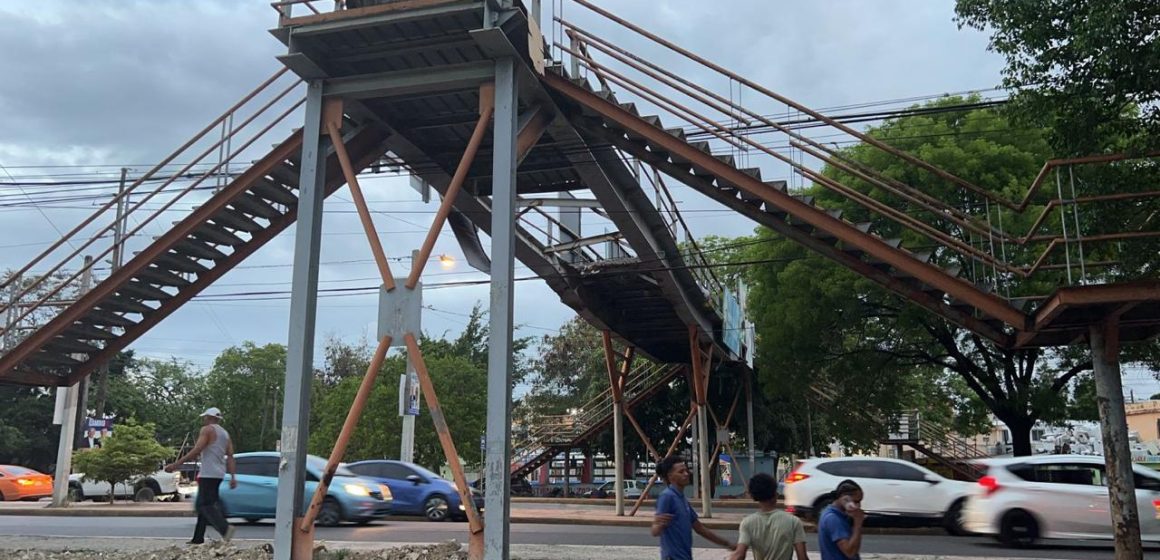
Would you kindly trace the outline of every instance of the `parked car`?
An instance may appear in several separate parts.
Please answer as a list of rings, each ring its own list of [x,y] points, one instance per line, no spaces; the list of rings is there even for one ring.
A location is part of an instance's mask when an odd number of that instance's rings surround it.
[[[175,501],[181,500],[181,495],[178,488],[179,474],[159,470],[151,474],[133,481],[124,481],[117,483],[114,487],[114,499],[132,499],[138,502],[150,502],[160,499]],[[69,476],[69,501],[79,502],[89,499],[99,501],[107,500],[109,495],[109,481],[86,479],[84,473],[75,473]]]
[[[964,511],[964,527],[971,532],[991,535],[1008,546],[1028,546],[1041,539],[1113,539],[1108,490],[1106,483],[1105,466],[1103,457],[1083,455],[1046,455],[980,461],[988,469],[976,485]],[[1147,541],[1160,541],[1160,473],[1134,464],[1133,469],[1142,538]]]
[[[586,498],[604,498],[615,497],[615,480],[604,483],[592,490],[583,493],[582,496]],[[647,481],[633,480],[624,480],[624,494],[626,499],[636,499],[640,497],[647,485]],[[664,488],[661,484],[654,484],[649,491],[650,498],[654,498],[658,497]]]
[[[467,515],[465,507],[454,484],[435,473],[416,464],[392,460],[367,460],[344,465],[351,471],[362,477],[377,481],[389,487],[394,498],[392,509],[393,513],[421,515],[432,521],[443,521],[449,519],[466,519]],[[483,498],[473,493],[473,500],[478,510],[483,512]]]
[[[535,491],[530,483],[524,477],[511,477],[510,496],[535,496]],[[473,482],[470,486],[481,492],[485,492],[486,483],[482,477]]]
[[[834,498],[833,492],[841,481],[848,479],[855,481],[862,487],[864,494],[862,506],[869,518],[884,521],[931,524],[940,524],[950,533],[955,535],[964,534],[961,521],[961,514],[966,499],[972,488],[971,483],[947,479],[921,466],[901,460],[870,457],[849,457],[845,458],[810,459],[799,462],[796,469],[785,477],[785,497],[786,511],[805,518],[815,518]]]
[[[0,501],[15,501],[19,500],[32,501],[52,496],[53,481],[52,477],[29,468],[12,465],[0,465]]]
[[[238,488],[230,488],[228,475],[221,483],[219,491],[227,517],[240,518],[252,523],[275,516],[278,488],[278,472],[280,456],[277,452],[250,452],[235,455]],[[341,465],[336,471],[316,519],[316,524],[323,526],[336,526],[344,520],[363,524],[385,517],[391,512],[392,494],[388,487],[360,477]],[[310,454],[306,460],[306,480],[304,494],[308,504],[326,467],[326,460]]]

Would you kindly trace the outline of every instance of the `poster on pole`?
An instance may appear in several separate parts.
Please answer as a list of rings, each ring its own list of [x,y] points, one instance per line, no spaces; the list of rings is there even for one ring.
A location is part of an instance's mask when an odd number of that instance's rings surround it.
[[[419,416],[419,396],[420,388],[417,373],[413,371],[408,371],[407,373],[400,375],[399,392],[399,416]]]

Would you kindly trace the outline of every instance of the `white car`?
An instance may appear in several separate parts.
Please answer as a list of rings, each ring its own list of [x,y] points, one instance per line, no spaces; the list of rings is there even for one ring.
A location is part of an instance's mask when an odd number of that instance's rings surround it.
[[[1088,539],[1109,540],[1113,538],[1109,499],[1103,457],[1079,455],[1046,455],[1040,456],[982,460],[988,471],[977,483],[963,514],[964,526],[969,532],[991,535],[1009,546],[1028,546],[1040,539]],[[1134,464],[1133,468],[1142,537],[1147,541],[1160,541],[1160,473]]]
[[[149,502],[159,499],[166,499],[178,502],[181,498],[178,485],[179,474],[160,470],[133,482],[125,481],[117,483],[114,489],[115,497],[119,499],[131,499],[142,502]],[[84,473],[76,473],[69,476],[69,493],[70,501],[79,502],[87,499],[100,500],[107,500],[109,493],[109,483],[105,481],[97,481],[84,478]]]
[[[799,462],[796,469],[785,477],[784,499],[786,511],[804,518],[815,518],[835,497],[833,493],[842,480],[854,480],[864,491],[862,506],[869,517],[899,521],[941,524],[950,534],[958,535],[963,534],[960,517],[963,506],[972,489],[971,483],[947,479],[934,472],[913,463],[894,459],[871,457],[847,457],[845,458],[809,459]]]

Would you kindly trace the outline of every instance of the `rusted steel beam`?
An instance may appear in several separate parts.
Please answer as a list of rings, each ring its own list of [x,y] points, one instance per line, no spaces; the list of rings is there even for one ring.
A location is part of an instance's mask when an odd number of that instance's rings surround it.
[[[655,461],[660,461],[662,458],[649,440],[646,434],[630,409],[626,408],[624,413],[631,423],[648,450],[649,454],[653,457]]]
[[[623,385],[620,378],[621,376],[614,364],[614,357],[615,353],[612,346],[611,335],[610,330],[605,330],[601,332],[604,352],[606,370],[609,380],[614,406],[618,405],[622,400],[623,395],[622,390]]]
[[[480,87],[480,95],[479,118],[450,183],[445,193],[425,239],[419,250],[419,254],[407,279],[405,285],[410,290],[416,286],[428,260],[441,230],[454,205],[487,130],[494,111],[494,83],[487,83]]]
[[[472,498],[458,454],[419,345],[413,333],[406,333],[404,339],[409,356],[413,361],[413,365],[419,379],[421,388],[444,453],[452,474],[461,501],[465,506],[469,522],[470,538],[469,548],[474,550],[478,544],[478,552],[482,555],[483,533],[483,522]]]
[[[690,426],[696,415],[696,408],[694,407],[687,416],[670,445],[664,457],[666,458],[672,455],[683,439],[684,435]],[[652,487],[657,482],[657,475],[653,473],[644,490],[635,503],[633,508],[628,516],[635,516]]]
[[[829,233],[845,244],[859,249],[879,260],[956,298],[967,302],[984,312],[1018,329],[1026,328],[1026,316],[1008,305],[1002,298],[982,291],[965,280],[951,276],[934,266],[924,263],[841,220],[817,208],[769,186],[731,166],[646,123],[636,116],[572,83],[563,77],[548,73],[543,77],[544,83],[609,119],[647,139],[651,144],[683,158],[770,204],[782,209],[818,229]]]
[[[324,122],[351,194],[362,226],[385,288],[389,292],[395,289],[395,282],[390,270],[390,266],[380,240],[371,214],[358,180],[356,170],[354,169],[346,149],[340,128],[342,115],[341,100],[327,99],[323,117]]]
[[[388,335],[381,339],[372,358],[330,455],[324,471],[309,506],[300,523],[299,530],[305,533],[311,530],[318,512],[325,498],[335,472],[345,453],[347,447],[361,417],[363,411],[372,391],[380,369],[390,346],[392,338]]]

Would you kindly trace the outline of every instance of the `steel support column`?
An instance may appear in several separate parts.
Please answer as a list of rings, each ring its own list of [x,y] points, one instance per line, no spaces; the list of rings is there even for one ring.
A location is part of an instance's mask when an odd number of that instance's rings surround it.
[[[756,375],[754,371],[745,377],[747,425],[748,459],[750,476],[756,475],[755,446],[755,437],[753,407],[753,381],[752,376]],[[776,463],[774,473],[776,476]],[[746,487],[748,488],[748,481],[746,481]]]
[[[1143,558],[1139,514],[1136,497],[1123,395],[1119,356],[1119,340],[1118,317],[1112,317],[1104,324],[1092,326],[1090,330],[1090,339],[1096,388],[1110,501],[1110,512],[1115,544],[1115,560],[1139,560]]]
[[[514,327],[513,317],[516,192],[518,93],[514,59],[506,57],[496,60],[493,159],[493,180],[491,246],[492,265],[489,322],[489,341],[487,409],[485,519],[485,559],[490,560],[506,560],[509,556],[510,526],[510,453],[512,348]]]
[[[298,531],[296,521],[303,509],[303,496],[314,342],[325,179],[326,155],[323,141],[323,87],[320,81],[308,83],[306,103],[299,189],[299,198],[292,277],[292,288],[281,437],[281,460],[279,466],[278,485],[283,490],[278,493],[275,525],[274,560],[308,560],[312,554],[313,534]]]

